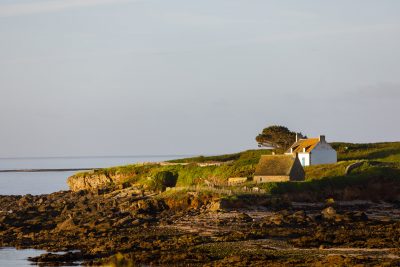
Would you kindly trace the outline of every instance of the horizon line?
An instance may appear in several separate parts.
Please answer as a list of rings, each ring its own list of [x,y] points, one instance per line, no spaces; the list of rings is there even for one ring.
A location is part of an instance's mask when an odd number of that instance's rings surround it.
[[[151,155],[100,155],[94,156],[94,155],[72,156],[36,156],[6,157],[0,157],[0,160],[17,159],[57,159],[55,158],[64,159],[69,159],[88,158],[133,158],[148,157],[152,158],[159,157],[185,157],[200,156],[200,153],[199,155],[189,154],[162,154],[156,155],[158,154],[153,154]]]

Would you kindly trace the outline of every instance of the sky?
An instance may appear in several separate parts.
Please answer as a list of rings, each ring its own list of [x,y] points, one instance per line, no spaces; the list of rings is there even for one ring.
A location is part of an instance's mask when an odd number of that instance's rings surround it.
[[[365,142],[400,141],[400,0],[339,0],[335,1],[297,0],[168,0],[0,0],[0,157],[202,154],[228,153],[257,147],[254,137],[265,127],[277,124],[313,137],[324,133],[328,141]]]

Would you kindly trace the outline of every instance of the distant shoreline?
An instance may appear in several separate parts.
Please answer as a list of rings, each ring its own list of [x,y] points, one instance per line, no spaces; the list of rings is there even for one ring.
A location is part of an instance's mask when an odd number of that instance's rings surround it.
[[[59,168],[57,169],[16,169],[0,170],[0,173],[4,173],[21,172],[59,172],[78,171],[85,171],[99,169],[97,168]]]
[[[107,156],[109,155],[91,156],[90,155],[84,156],[39,156],[17,157],[0,157],[0,160],[21,160],[40,159],[78,159],[99,158],[155,158],[178,157],[176,158],[185,157],[193,157],[197,155],[198,154],[189,154],[177,155],[171,154],[173,155],[113,155]]]

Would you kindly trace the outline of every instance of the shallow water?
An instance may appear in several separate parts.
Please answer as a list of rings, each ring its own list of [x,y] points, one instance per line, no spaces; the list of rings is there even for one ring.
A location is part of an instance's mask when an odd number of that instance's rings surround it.
[[[27,260],[29,256],[30,257],[38,256],[46,252],[45,251],[31,249],[17,250],[13,248],[0,248],[0,266],[3,267],[9,267],[13,266],[20,267],[25,267],[32,266],[30,262]]]
[[[17,169],[49,169],[72,168],[98,168],[122,165],[130,164],[140,162],[144,162],[163,161],[181,157],[183,156],[174,156],[142,156],[120,157],[87,157],[43,158],[0,158],[0,170]],[[65,180],[75,172],[39,172],[31,173],[25,172],[21,173],[15,172],[0,173],[0,195],[17,195],[30,194],[34,195],[45,194],[63,190],[69,190]]]

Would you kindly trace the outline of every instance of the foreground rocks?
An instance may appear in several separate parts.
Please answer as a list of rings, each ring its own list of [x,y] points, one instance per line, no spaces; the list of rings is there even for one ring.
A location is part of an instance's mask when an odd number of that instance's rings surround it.
[[[387,205],[368,203],[330,206],[318,205],[272,205],[270,201],[259,201],[263,206],[243,207],[230,201],[231,210],[224,210],[225,199],[221,201],[220,196],[191,192],[185,192],[156,196],[131,188],[98,190],[94,192],[83,191],[73,192],[69,191],[37,196],[0,196],[0,247],[33,248],[44,249],[50,252],[64,251],[69,253],[61,254],[48,253],[30,260],[41,265],[69,265],[79,262],[89,265],[101,265],[108,262],[120,266],[135,264],[163,266],[173,265],[216,266],[280,266],[284,265],[305,266],[400,265],[400,216],[399,207],[393,204]]]

